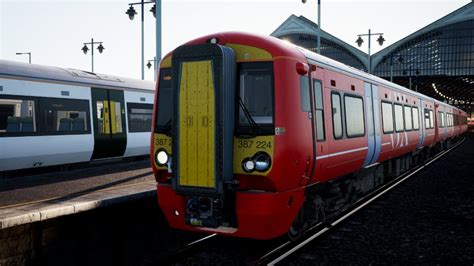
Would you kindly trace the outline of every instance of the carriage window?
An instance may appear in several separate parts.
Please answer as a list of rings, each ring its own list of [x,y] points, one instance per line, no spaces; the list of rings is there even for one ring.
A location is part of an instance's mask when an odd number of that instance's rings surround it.
[[[54,134],[82,134],[90,132],[89,121],[89,102],[85,100],[56,99],[52,98],[40,99],[40,115],[42,131]]]
[[[324,118],[323,102],[323,98],[322,85],[320,81],[314,79],[313,83],[315,99],[316,118],[317,140],[321,141],[325,140]]]
[[[344,97],[345,108],[345,112],[346,132],[348,137],[356,137],[365,135],[365,128],[364,117],[363,102],[362,98],[346,95]]]
[[[271,134],[274,132],[273,119],[273,66],[271,62],[260,62],[258,63],[241,63],[239,66],[239,91],[238,95],[240,104],[238,104],[238,132],[245,134],[256,129],[257,127],[258,134]],[[254,122],[258,125],[255,127],[252,125]]]
[[[425,129],[430,129],[430,118],[429,111],[428,109],[424,109],[425,126]]]
[[[338,139],[342,138],[343,134],[342,125],[342,116],[341,99],[340,95],[336,93],[332,93],[331,97],[332,107],[333,127],[334,139]]]
[[[429,114],[430,128],[434,128],[434,118],[433,111],[431,110],[429,110]]]
[[[162,69],[160,72],[160,76],[158,94],[158,99],[156,119],[156,126],[155,131],[158,133],[169,133],[171,130],[171,124],[173,112],[172,83],[171,69]]]
[[[308,77],[302,76],[300,78],[300,99],[301,107],[302,111],[306,112],[310,112],[311,111],[310,102],[310,97],[309,84]]]
[[[438,127],[440,128],[444,128],[445,126],[445,120],[444,113],[440,111],[438,111]]]
[[[394,124],[393,117],[393,107],[391,103],[383,102],[382,101],[382,106],[383,128],[383,132],[386,133],[393,133],[394,127],[393,122]]]
[[[412,114],[411,107],[409,106],[404,106],[404,113],[405,121],[404,119],[405,125],[405,130],[410,131],[412,130]]]
[[[36,125],[35,102],[34,100],[20,99],[10,99],[0,98],[0,134],[10,134],[19,135],[35,132],[37,131]]]
[[[413,107],[412,109],[413,125],[413,129],[415,130],[419,130],[419,114],[418,109],[417,107]]]
[[[395,128],[396,132],[400,132],[404,130],[404,124],[403,113],[403,109],[402,105],[398,104],[394,104],[395,116]]]
[[[153,110],[153,106],[154,105],[150,104],[127,103],[128,112],[128,116],[129,132],[150,132],[151,128],[152,114]]]

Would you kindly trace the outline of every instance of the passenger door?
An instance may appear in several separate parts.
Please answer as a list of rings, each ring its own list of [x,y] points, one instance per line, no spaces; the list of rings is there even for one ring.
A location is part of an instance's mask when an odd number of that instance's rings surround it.
[[[117,91],[104,89],[92,88],[92,105],[93,115],[94,137],[94,150],[92,159],[97,159],[123,156],[126,148],[126,133],[125,112],[124,95],[123,91]]]
[[[381,144],[380,111],[380,107],[378,93],[378,87],[369,83],[364,83],[365,92],[366,116],[366,121],[368,132],[368,151],[366,159],[364,163],[364,167],[371,165],[377,162],[381,149]]]
[[[314,131],[314,140],[316,147],[314,157],[315,170],[313,172],[313,178],[315,177],[317,181],[321,181],[321,178],[325,175],[324,170],[326,167],[324,158],[327,156],[326,126],[325,117],[325,110],[328,110],[325,106],[326,102],[324,98],[325,98],[325,93],[323,83],[324,78],[323,75],[323,68],[316,68],[316,71],[312,72],[311,87],[311,98],[313,102],[312,106]]]

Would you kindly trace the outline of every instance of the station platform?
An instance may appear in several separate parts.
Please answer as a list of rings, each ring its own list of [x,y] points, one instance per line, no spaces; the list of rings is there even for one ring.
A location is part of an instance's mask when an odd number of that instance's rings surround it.
[[[51,219],[118,204],[149,197],[156,197],[156,182],[148,160],[97,166],[74,170],[28,176],[4,180],[0,180],[0,230],[20,225]]]

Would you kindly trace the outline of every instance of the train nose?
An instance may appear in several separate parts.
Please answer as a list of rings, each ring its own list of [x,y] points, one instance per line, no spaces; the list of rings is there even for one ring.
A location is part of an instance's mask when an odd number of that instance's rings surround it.
[[[188,199],[186,205],[187,223],[197,226],[207,224],[219,227],[222,214],[215,210],[213,201],[225,201],[232,192],[228,188],[227,184],[233,182],[233,151],[236,71],[237,67],[233,50],[228,47],[208,43],[197,45],[186,45],[178,48],[173,52],[172,70],[177,78],[173,84],[175,111],[173,115],[174,133],[173,144],[172,171],[174,175],[172,180],[174,189],[178,194],[185,195]]]

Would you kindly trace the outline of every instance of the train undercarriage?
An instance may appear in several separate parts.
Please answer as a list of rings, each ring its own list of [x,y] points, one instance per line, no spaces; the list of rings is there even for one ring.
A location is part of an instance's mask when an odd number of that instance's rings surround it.
[[[434,147],[425,147],[409,154],[394,158],[380,164],[373,165],[368,168],[364,168],[356,172],[325,183],[318,183],[311,186],[306,189],[304,204],[288,232],[288,236],[290,240],[295,241],[301,238],[309,228],[322,223],[328,223],[334,220],[339,215],[355,205],[360,200],[369,196],[370,192],[412,169],[423,164],[438,153],[455,145],[461,138],[460,136],[437,143]]]

